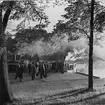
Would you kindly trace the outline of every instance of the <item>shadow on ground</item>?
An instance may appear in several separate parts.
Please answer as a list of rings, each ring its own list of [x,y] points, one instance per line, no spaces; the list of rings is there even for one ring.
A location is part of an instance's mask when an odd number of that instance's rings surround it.
[[[50,96],[46,96],[44,99],[34,100],[34,103],[30,103],[24,104],[22,105],[72,105],[70,104],[77,105],[81,105],[77,103],[85,102],[90,104],[88,105],[94,105],[92,104],[96,105],[96,104],[100,105],[104,105],[105,103],[105,98],[104,98],[100,100],[100,99],[96,101],[92,101],[91,104],[89,101],[96,99],[94,98],[99,98],[101,96],[105,95],[105,91],[104,93],[94,95],[86,98],[82,97],[82,99],[79,99],[69,102],[64,101],[63,103],[62,99],[74,96],[74,97],[80,94],[84,94],[89,92],[93,92],[95,91],[90,91],[86,88],[82,88],[73,90],[70,91],[62,92],[58,94],[55,94]]]
[[[50,100],[57,100],[59,98],[60,99],[68,97],[79,94],[81,94],[88,91],[88,89],[84,88],[79,88],[81,89],[77,89],[69,91],[58,93],[50,96],[46,96],[44,99],[34,100],[34,103],[28,103],[23,105],[35,105],[43,103],[45,101],[49,102],[48,101],[50,102]],[[60,105],[68,104],[63,102],[61,102],[63,103],[52,103],[51,105],[58,105],[56,104]],[[46,104],[47,105],[47,102]],[[48,104],[49,105],[51,104]]]
[[[72,101],[72,102],[61,102],[59,103],[57,102],[57,103],[52,103],[47,105],[70,105],[73,104],[73,105],[80,105],[79,103],[81,103],[81,105],[82,105],[82,102],[85,102],[86,105],[105,105],[105,98],[102,99],[100,100],[100,99],[98,99],[101,96],[105,95],[105,93],[97,94],[97,95],[95,95],[85,98],[84,97],[82,99],[79,99],[75,101]],[[74,93],[74,94],[68,96],[68,95],[64,97],[61,97],[61,98],[67,98],[67,97],[73,96],[73,95],[75,96],[79,94],[82,94],[88,92],[89,92],[88,89],[85,89],[85,90],[81,90],[78,92],[76,94]],[[96,99],[94,102],[94,99]],[[96,100],[98,100],[96,101]],[[87,103],[87,104],[86,103]],[[88,104],[89,103],[89,104]]]

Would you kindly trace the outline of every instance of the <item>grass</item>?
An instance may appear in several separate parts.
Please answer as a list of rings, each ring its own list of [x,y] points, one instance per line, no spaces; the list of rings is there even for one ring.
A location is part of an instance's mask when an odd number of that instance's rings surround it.
[[[7,104],[10,105],[105,105],[105,88],[104,86],[102,87],[94,87],[94,90],[92,91],[87,90],[89,89],[83,88],[82,87],[80,88],[69,90],[70,89],[62,91],[61,91],[58,93],[53,94],[51,95],[47,95],[43,97],[42,97],[39,99],[34,99],[32,102],[28,103],[23,103],[25,102],[15,100],[13,103],[14,104]]]
[[[59,74],[49,75],[47,79],[43,80],[38,79],[34,81],[32,81],[31,82],[30,77],[28,74],[24,74],[24,79],[21,83],[13,79],[14,78],[14,74],[11,74],[10,80],[12,80],[12,89],[14,93],[16,99],[13,101],[14,102],[7,105],[105,105],[105,86],[103,86],[105,80],[95,79],[94,82],[94,91],[88,91],[87,86],[87,80],[84,76],[77,74],[73,74],[67,75],[69,74],[62,74],[64,75]],[[79,76],[78,78],[76,77]],[[65,77],[67,78],[64,78]],[[16,98],[17,97],[19,98]]]
[[[105,105],[105,88],[95,88],[95,91],[88,91],[88,90],[83,88],[83,89],[72,90],[67,92],[63,92],[63,93],[51,96],[50,96],[47,98],[43,99],[43,101],[34,103],[35,104],[26,104],[29,105]]]

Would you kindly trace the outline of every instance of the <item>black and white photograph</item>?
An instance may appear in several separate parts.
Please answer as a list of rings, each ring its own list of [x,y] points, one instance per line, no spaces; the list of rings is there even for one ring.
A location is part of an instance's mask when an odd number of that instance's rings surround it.
[[[105,0],[0,0],[0,105],[105,105]]]

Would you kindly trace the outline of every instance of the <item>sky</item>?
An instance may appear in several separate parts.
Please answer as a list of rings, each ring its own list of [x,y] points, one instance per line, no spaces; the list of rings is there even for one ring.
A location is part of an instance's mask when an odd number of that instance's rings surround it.
[[[98,0],[101,1],[104,6],[105,4],[105,0]]]
[[[53,27],[58,21],[59,20],[63,20],[64,18],[63,19],[61,15],[65,14],[64,8],[67,6],[57,6],[53,7],[52,5],[47,9],[46,8],[45,13],[48,15],[49,19],[50,23],[51,22],[48,27],[47,30],[49,32],[51,32],[53,28]]]

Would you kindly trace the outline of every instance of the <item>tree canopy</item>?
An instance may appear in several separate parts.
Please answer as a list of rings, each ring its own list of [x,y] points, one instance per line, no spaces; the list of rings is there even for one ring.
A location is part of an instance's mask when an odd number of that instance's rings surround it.
[[[64,19],[62,22],[61,20],[57,22],[59,23],[56,24],[56,26],[55,30],[60,30],[62,32],[68,32],[70,37],[72,36],[72,38],[75,34],[77,37],[79,32],[80,33],[86,35],[89,39],[89,35],[90,29],[89,30],[90,24],[90,18],[91,2],[88,0],[76,0],[74,1],[68,1],[69,4],[68,5],[65,9],[66,13],[67,14],[61,15],[65,18],[65,22]],[[100,2],[95,2],[94,9],[95,7],[94,14],[95,14],[94,17],[94,32],[102,32],[102,31],[105,26],[105,6],[101,5]]]
[[[42,29],[23,29],[25,30],[21,30],[15,34],[16,38],[18,41],[21,40],[25,42],[29,43],[35,40],[37,40],[41,38],[45,38],[44,39],[48,38],[48,35],[46,34],[48,34],[46,30]]]
[[[35,0],[30,0],[14,1],[6,1],[4,0],[1,4],[1,8],[2,6],[4,16],[3,17],[3,21],[5,25],[2,26],[6,27],[7,23],[7,21],[12,19],[15,20],[24,19],[18,24],[17,29],[17,31],[23,28],[24,30],[25,26],[25,22],[28,21],[36,21],[38,22],[39,20],[40,25],[43,27],[47,25],[48,23],[48,18],[44,12],[44,7],[39,5],[40,3],[39,1]],[[35,25],[36,27],[36,24]],[[4,29],[5,31],[5,28]]]

